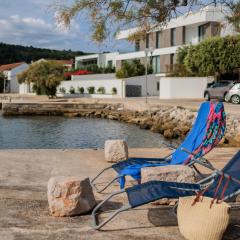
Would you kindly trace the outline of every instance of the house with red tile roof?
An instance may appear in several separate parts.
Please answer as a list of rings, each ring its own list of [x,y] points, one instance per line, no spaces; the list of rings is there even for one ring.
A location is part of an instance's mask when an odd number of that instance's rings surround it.
[[[5,75],[4,86],[4,92],[13,93],[19,93],[20,88],[20,84],[19,84],[17,79],[17,75],[24,71],[28,69],[29,65],[27,63],[23,62],[17,62],[19,63],[14,63],[2,65],[0,65],[0,72],[1,72]]]

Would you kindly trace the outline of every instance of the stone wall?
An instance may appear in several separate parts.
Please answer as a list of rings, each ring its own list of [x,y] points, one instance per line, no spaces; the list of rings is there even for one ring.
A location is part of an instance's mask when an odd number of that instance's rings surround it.
[[[25,103],[7,103],[3,105],[3,115],[6,116],[31,115],[65,116],[72,117],[104,118],[108,119],[121,121],[138,125],[143,129],[147,129],[153,132],[162,134],[165,138],[182,140],[190,130],[195,119],[197,112],[192,110],[177,106],[174,107],[170,106],[160,106],[152,110],[137,111],[132,108],[131,110],[125,108],[123,104],[119,103],[118,104],[88,103],[31,103],[33,104]],[[240,145],[240,119],[231,115],[227,115],[227,130],[225,136],[220,145],[239,147]]]

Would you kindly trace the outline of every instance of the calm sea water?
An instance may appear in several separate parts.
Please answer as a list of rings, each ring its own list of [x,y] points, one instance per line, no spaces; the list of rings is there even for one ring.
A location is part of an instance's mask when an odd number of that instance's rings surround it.
[[[0,148],[3,149],[51,149],[74,148],[103,148],[105,140],[110,139],[125,139],[127,142],[129,147],[160,147],[164,139],[160,134],[153,133],[148,130],[142,130],[137,126],[120,122],[102,119],[71,118],[61,117],[7,117],[7,118],[0,116]]]

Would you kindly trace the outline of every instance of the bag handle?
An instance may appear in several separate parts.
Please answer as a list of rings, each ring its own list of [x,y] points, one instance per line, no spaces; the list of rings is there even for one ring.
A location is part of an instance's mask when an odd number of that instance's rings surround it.
[[[228,176],[227,180],[224,186],[221,194],[220,199],[218,199],[217,203],[221,203],[223,201],[224,195],[226,191],[230,181],[232,179],[231,176]]]
[[[211,202],[210,207],[211,208],[217,198],[217,195],[220,187],[224,178],[224,175],[222,174],[218,183],[216,190],[215,190],[213,198]]]
[[[226,183],[224,185],[220,198],[217,197],[219,190],[224,178],[224,174],[222,174],[219,180],[218,184],[214,193],[214,195],[210,205],[210,207],[211,209],[216,199],[218,200],[216,202],[217,204],[222,203],[224,196],[224,195],[226,191],[228,186],[231,179],[231,176],[228,176]],[[204,194],[209,188],[212,184],[210,185],[202,191],[199,191],[196,195],[195,199],[193,201],[192,206],[196,204],[198,201],[199,203],[200,198],[203,197]]]

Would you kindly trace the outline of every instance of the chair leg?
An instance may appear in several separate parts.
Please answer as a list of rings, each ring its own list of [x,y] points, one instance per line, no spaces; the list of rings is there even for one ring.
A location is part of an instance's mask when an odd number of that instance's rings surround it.
[[[104,221],[100,223],[99,222],[97,218],[97,213],[100,208],[113,197],[116,195],[117,195],[121,194],[125,192],[125,190],[121,190],[121,191],[116,192],[110,195],[104,200],[96,206],[93,210],[91,215],[92,217],[92,226],[95,230],[99,230],[101,228],[110,221],[117,215],[121,212],[125,211],[132,208],[129,204],[127,205],[122,206],[121,208],[115,211]]]
[[[110,169],[112,169],[111,165],[110,167],[108,167],[100,171],[94,178],[90,180],[90,183],[93,189],[95,189],[96,192],[101,193],[103,191],[109,186],[116,180],[120,177],[118,176],[116,177],[107,184],[107,185],[100,189],[98,188],[97,187],[95,183],[96,180],[106,171]]]

